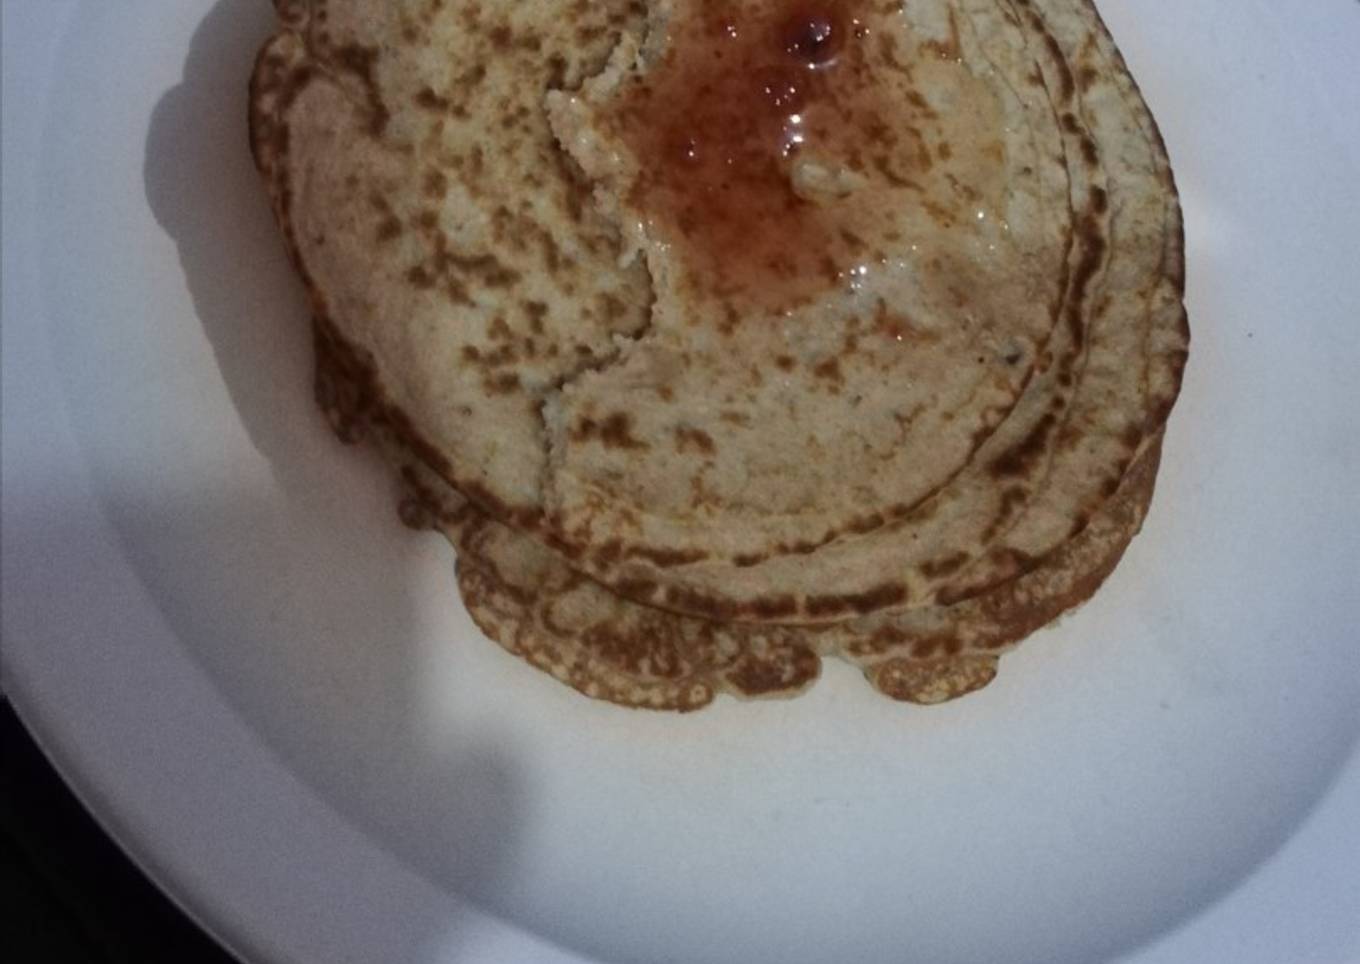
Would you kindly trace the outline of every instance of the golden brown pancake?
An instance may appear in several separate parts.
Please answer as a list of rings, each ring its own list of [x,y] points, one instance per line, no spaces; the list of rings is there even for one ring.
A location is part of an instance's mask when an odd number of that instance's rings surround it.
[[[301,0],[280,4],[284,30],[261,54],[252,87],[252,142],[316,313],[321,401],[343,433],[375,435],[414,493],[411,517],[440,526],[460,550],[459,583],[476,621],[503,645],[589,694],[631,705],[693,709],[723,690],[744,696],[795,694],[817,677],[821,655],[842,655],[892,697],[934,703],[986,685],[1003,650],[1096,590],[1141,524],[1187,352],[1181,215],[1165,147],[1096,9],[1086,0],[937,0],[900,5],[847,2],[446,3]]]

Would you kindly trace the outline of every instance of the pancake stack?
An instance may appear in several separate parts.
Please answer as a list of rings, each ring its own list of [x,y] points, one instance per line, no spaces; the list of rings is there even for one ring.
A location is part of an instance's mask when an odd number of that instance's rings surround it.
[[[251,142],[292,258],[309,292],[315,331],[318,400],[342,438],[378,445],[401,479],[403,520],[442,531],[458,550],[458,587],[477,624],[503,647],[589,696],[654,709],[697,710],[725,691],[743,698],[796,695],[816,680],[824,655],[850,660],[886,696],[936,704],[987,685],[1003,652],[1098,589],[1143,523],[1188,350],[1181,213],[1163,141],[1108,32],[1088,0],[276,0],[282,28],[260,53],[252,83]]]

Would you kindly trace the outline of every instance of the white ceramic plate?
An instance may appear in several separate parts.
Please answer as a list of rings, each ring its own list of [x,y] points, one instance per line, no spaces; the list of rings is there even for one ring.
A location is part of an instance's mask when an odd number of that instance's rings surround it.
[[[333,442],[311,402],[304,311],[245,150],[245,79],[271,18],[265,0],[4,0],[4,686],[51,755],[110,831],[190,910],[253,961],[450,961],[454,960],[1083,962],[1360,961],[1360,575],[1360,257],[1360,3],[1106,0],[1106,14],[1166,132],[1186,200],[1194,348],[1150,521],[1111,583],[1087,606],[1010,657],[986,692],[932,711],[891,704],[836,665],[805,699],[747,706],[728,701],[688,719],[624,711],[577,697],[479,638],[455,598],[449,549],[399,526],[381,467]]]

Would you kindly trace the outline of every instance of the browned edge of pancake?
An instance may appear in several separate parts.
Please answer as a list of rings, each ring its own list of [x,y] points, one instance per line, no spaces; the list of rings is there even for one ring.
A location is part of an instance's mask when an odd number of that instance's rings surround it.
[[[465,517],[445,519],[441,527],[459,547],[459,584],[471,614],[480,627],[509,651],[591,697],[634,707],[688,711],[707,705],[721,691],[743,698],[798,695],[818,677],[819,654],[838,656],[859,667],[874,687],[894,699],[922,704],[941,703],[980,689],[995,677],[999,655],[1067,611],[1086,602],[1112,573],[1144,520],[1153,492],[1160,453],[1160,438],[1139,459],[1120,490],[1081,533],[1059,547],[1026,574],[967,601],[939,608],[950,629],[913,632],[909,626],[848,624],[834,629],[714,624],[622,602],[647,621],[641,632],[604,617],[583,629],[560,626],[552,614],[553,594],[568,592],[588,580],[574,573],[566,585],[547,589],[516,583],[477,551],[479,529],[496,522]],[[414,499],[430,513],[419,518],[429,524],[438,512],[437,496],[413,484]]]
[[[1141,528],[1153,496],[1162,443],[1159,437],[1127,474],[1120,492],[1106,504],[1088,528],[1062,545],[1029,572],[948,609],[968,610],[959,614],[959,621],[976,622],[979,634],[967,644],[970,651],[931,660],[895,654],[881,661],[846,655],[847,659],[861,666],[874,686],[892,698],[927,703],[949,700],[986,685],[994,677],[997,656],[1067,612],[1087,602],[1113,573],[1128,547]],[[894,653],[920,649],[923,641],[902,633],[887,633],[872,642],[872,649],[882,648]],[[1127,531],[1093,559],[1076,561],[1107,526]],[[943,651],[963,647],[955,636],[934,640]],[[1032,594],[1036,584],[1050,579],[1058,583],[1044,592]]]
[[[409,418],[386,397],[370,359],[342,337],[330,319],[326,299],[303,265],[290,224],[288,187],[277,176],[288,149],[286,126],[279,120],[297,94],[316,76],[318,67],[307,59],[290,62],[277,48],[290,36],[289,25],[298,22],[309,0],[275,0],[284,29],[260,51],[250,85],[250,138],[255,163],[270,186],[273,203],[291,257],[306,287],[320,344],[324,342],[346,371],[347,379],[353,383],[354,405],[364,410],[364,419],[382,420],[404,445],[435,473],[494,518],[535,535],[574,564],[579,564],[581,551],[554,538],[552,527],[539,509],[508,506],[480,485],[461,482],[451,462],[412,425]],[[691,600],[694,609],[725,619],[766,619],[772,608],[784,603],[781,593],[734,605],[726,600]],[[1185,287],[1183,222],[1177,217],[1175,241],[1168,246],[1168,259],[1164,270],[1182,301]],[[1154,134],[1159,147],[1165,155],[1165,142],[1132,77],[1128,75],[1138,102],[1132,106]],[[892,605],[896,597],[885,591],[863,601],[861,613]],[[1148,436],[1160,431],[1170,410],[1170,403],[1148,418],[1145,429]],[[1121,70],[1128,71],[1096,9],[1091,6],[1097,29],[1103,31]],[[1169,165],[1158,173],[1171,198],[1179,197]],[[1181,326],[1188,340],[1188,320],[1182,303]],[[986,596],[990,589],[982,588],[978,597],[962,596],[957,602]],[[1183,362],[1176,372],[1177,389],[1183,376]],[[1039,560],[1026,560],[1024,565],[1031,568],[1041,565]],[[627,584],[615,588],[631,598]],[[1031,570],[1022,567],[1021,577]]]

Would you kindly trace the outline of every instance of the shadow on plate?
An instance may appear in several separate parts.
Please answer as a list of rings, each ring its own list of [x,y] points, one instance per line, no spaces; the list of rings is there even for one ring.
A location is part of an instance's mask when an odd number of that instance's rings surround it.
[[[176,632],[243,715],[298,774],[420,872],[481,902],[498,892],[513,856],[523,808],[522,777],[513,747],[497,734],[480,730],[433,738],[428,727],[430,632],[423,633],[411,582],[436,552],[455,593],[449,553],[399,527],[390,491],[373,496],[385,474],[372,458],[334,441],[311,400],[311,356],[304,298],[286,259],[246,143],[247,82],[256,52],[274,27],[273,11],[265,0],[219,0],[196,28],[180,84],[167,92],[155,107],[145,151],[144,184],[155,219],[174,240],[194,304],[229,395],[255,448],[267,459],[277,485],[260,494],[235,492],[232,478],[179,501],[122,501],[110,507],[140,574]],[[357,491],[386,510],[365,513],[352,502]],[[175,560],[204,559],[190,575]],[[449,934],[439,934],[440,952],[449,954]],[[218,582],[207,586],[203,572],[218,573]]]

